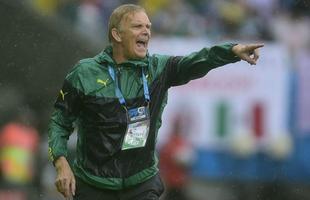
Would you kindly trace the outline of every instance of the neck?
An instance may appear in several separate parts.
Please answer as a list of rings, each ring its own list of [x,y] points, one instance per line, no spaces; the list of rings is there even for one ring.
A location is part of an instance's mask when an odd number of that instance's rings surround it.
[[[116,63],[118,64],[123,62],[127,60],[124,55],[122,49],[119,45],[112,45],[112,56]]]

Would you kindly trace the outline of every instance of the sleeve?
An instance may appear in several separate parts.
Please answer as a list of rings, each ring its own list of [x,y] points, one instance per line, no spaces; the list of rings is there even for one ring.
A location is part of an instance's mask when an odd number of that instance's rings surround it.
[[[204,48],[197,52],[194,52],[186,56],[172,57],[167,62],[166,68],[168,68],[167,72],[169,72],[170,86],[175,86],[185,84],[194,79],[200,78],[206,75],[210,70],[227,64],[236,62],[241,60],[232,51],[232,47],[237,44],[225,44],[221,45],[214,46],[210,48]]]
[[[67,76],[61,89],[59,92],[58,96],[54,105],[54,110],[52,114],[48,128],[48,142],[49,148],[48,150],[49,154],[49,158],[52,162],[56,161],[58,157],[63,156],[67,157],[67,141],[72,132],[74,128],[73,125],[79,114],[81,109],[82,94],[81,87],[77,87],[81,82],[77,74],[73,72]]]

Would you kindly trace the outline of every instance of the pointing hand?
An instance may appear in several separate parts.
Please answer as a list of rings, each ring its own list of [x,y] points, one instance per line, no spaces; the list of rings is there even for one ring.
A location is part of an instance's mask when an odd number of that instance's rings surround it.
[[[232,49],[233,53],[241,59],[247,62],[252,65],[256,65],[256,61],[258,60],[259,56],[259,48],[263,47],[265,45],[263,44],[248,44],[244,45],[240,44],[236,44]]]

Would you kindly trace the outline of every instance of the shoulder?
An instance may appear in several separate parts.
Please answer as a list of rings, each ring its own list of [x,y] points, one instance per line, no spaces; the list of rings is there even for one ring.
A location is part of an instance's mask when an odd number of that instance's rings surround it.
[[[151,56],[152,61],[157,63],[159,65],[165,65],[169,59],[170,58],[173,56],[168,55],[154,54],[152,55]]]
[[[81,73],[81,72],[85,73],[97,71],[99,70],[100,64],[93,58],[85,58],[87,59],[83,59],[79,61],[78,62],[72,69],[71,72],[74,73]]]
[[[151,65],[156,74],[160,73],[165,67],[168,61],[172,56],[166,55],[156,54],[154,54],[150,56],[150,59]]]
[[[85,84],[86,83],[93,79],[93,78],[98,76],[98,74],[102,74],[105,70],[103,69],[104,67],[99,64],[94,58],[87,58],[81,60],[77,62],[74,66],[69,72],[66,77],[65,80],[71,85],[76,88],[84,88]]]
[[[151,57],[152,62],[151,60],[152,65],[155,69],[156,73],[159,74],[164,71],[167,67],[175,66],[182,58],[182,56],[173,56],[169,55],[153,54]]]
[[[87,59],[83,59],[77,62],[74,66],[69,72],[67,76],[68,78],[71,77],[77,77],[86,76],[98,73],[99,72],[101,67],[103,67],[93,58],[85,58]]]

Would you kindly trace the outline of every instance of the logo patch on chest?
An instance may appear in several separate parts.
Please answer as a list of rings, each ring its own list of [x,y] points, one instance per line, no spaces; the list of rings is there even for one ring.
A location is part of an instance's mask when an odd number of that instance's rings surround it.
[[[97,83],[98,83],[102,84],[106,87],[109,80],[109,78],[105,80],[99,79],[97,79]]]

